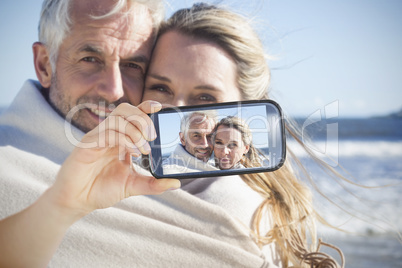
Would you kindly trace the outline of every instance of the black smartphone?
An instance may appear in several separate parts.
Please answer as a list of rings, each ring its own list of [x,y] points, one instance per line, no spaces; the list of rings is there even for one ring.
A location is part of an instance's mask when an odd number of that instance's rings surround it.
[[[149,165],[151,173],[157,178],[176,178],[180,179],[230,175],[273,171],[278,169],[283,165],[286,155],[286,146],[284,124],[281,108],[277,103],[271,100],[259,100],[257,101],[245,101],[211,104],[196,106],[186,106],[170,108],[165,108],[158,112],[150,115],[157,131],[157,138],[150,143],[151,151],[149,158]]]

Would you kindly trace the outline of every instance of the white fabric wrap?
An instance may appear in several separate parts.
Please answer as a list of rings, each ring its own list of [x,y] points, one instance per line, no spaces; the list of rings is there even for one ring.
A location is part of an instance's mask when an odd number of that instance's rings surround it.
[[[279,263],[274,246],[267,246],[261,251],[250,237],[248,227],[253,213],[262,199],[237,176],[197,179],[184,181],[182,189],[168,192],[158,196],[139,196],[129,198],[108,209],[94,211],[71,226],[50,262],[48,267],[243,267],[276,267]],[[40,92],[39,82],[28,80],[10,106],[0,117],[0,220],[22,210],[31,204],[53,183],[61,164],[74,148],[73,141],[82,139],[83,133],[69,124],[52,109]]]

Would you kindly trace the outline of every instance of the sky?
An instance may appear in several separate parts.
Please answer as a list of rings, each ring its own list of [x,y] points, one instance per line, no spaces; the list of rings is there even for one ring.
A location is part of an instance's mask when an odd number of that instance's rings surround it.
[[[329,107],[332,116],[345,117],[364,117],[376,115],[385,115],[402,109],[402,15],[402,0],[340,0],[336,1],[320,0],[293,1],[289,0],[223,0],[211,2],[222,4],[235,11],[243,14],[251,19],[265,46],[266,51],[270,56],[269,63],[271,70],[270,96],[280,104],[285,112],[293,116],[307,116],[321,112],[324,117]],[[2,85],[0,92],[0,107],[9,105],[26,79],[36,78],[34,71],[31,46],[37,39],[37,27],[42,0],[0,0],[0,78]],[[167,15],[180,8],[189,7],[195,1],[185,0],[170,0],[167,9]]]

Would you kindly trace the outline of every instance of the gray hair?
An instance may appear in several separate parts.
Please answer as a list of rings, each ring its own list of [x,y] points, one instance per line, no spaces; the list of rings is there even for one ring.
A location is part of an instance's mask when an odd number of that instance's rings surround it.
[[[38,30],[39,34],[39,41],[47,46],[50,56],[50,61],[53,72],[55,72],[55,66],[59,51],[59,48],[65,38],[71,29],[72,22],[70,9],[73,0],[45,0],[43,1]],[[99,19],[111,16],[117,13],[130,3],[138,3],[143,5],[148,8],[153,21],[153,26],[156,32],[164,18],[164,6],[162,0],[117,0],[114,8],[107,13],[101,16],[92,16],[93,19]]]
[[[212,110],[207,110],[209,111],[198,111],[186,114],[182,119],[181,121],[180,128],[180,132],[182,132],[186,137],[191,121],[192,123],[192,118],[197,115],[202,116],[202,119],[196,123],[202,123],[208,120],[212,121],[214,125],[216,124],[217,120],[217,116],[216,111]]]

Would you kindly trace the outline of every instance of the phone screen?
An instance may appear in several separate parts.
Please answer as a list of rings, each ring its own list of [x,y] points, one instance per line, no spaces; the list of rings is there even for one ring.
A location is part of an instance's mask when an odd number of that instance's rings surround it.
[[[150,116],[155,126],[158,138],[151,142],[150,165],[150,171],[157,178],[192,178],[229,175],[272,171],[281,167],[284,162],[286,153],[284,127],[281,109],[278,104],[270,100],[251,101],[235,102],[170,108],[166,108]]]

